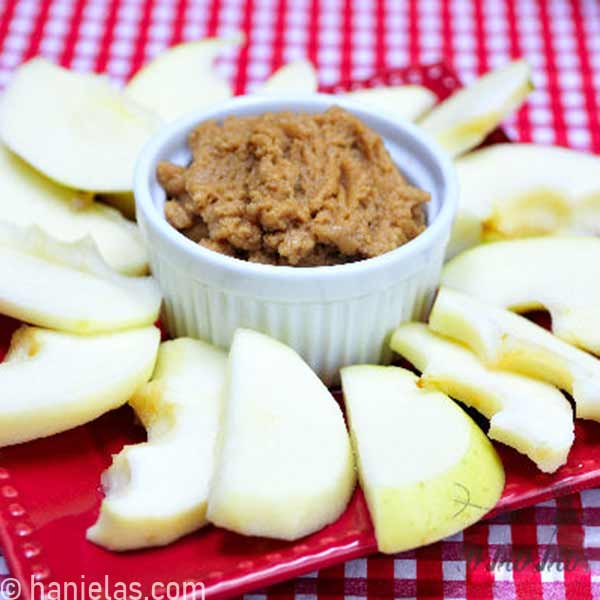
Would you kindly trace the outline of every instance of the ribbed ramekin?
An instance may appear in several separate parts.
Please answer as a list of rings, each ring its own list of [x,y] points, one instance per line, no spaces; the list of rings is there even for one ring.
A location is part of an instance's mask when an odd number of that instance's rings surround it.
[[[147,241],[152,271],[163,291],[166,325],[171,335],[199,337],[227,349],[237,327],[245,327],[261,331],[281,340],[297,350],[327,384],[337,383],[340,366],[385,361],[388,334],[401,322],[420,317],[437,285],[457,202],[457,187],[452,164],[440,148],[412,124],[394,120],[344,100],[325,95],[313,95],[301,99],[286,97],[245,97],[232,100],[217,110],[197,112],[163,128],[144,148],[137,165],[134,184],[138,222]],[[164,216],[165,194],[155,177],[157,163],[162,159],[187,165],[191,157],[186,141],[189,132],[202,121],[231,115],[242,116],[285,111],[312,113],[323,111],[335,104],[352,112],[382,137],[394,161],[412,183],[431,193],[426,231],[396,250],[371,259],[337,266],[302,268],[255,264],[216,253],[194,243],[169,225]]]

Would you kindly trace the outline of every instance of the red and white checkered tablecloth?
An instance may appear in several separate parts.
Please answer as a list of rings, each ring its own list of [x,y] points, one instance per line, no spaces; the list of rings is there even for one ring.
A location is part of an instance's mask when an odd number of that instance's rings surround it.
[[[514,139],[569,146],[600,153],[600,3],[595,0],[380,0],[366,1],[338,0],[0,0],[0,86],[4,85],[17,65],[38,53],[75,70],[106,72],[116,81],[124,82],[139,66],[171,44],[217,34],[222,35],[244,30],[249,45],[225,55],[219,67],[238,92],[250,90],[283,63],[306,56],[318,67],[321,84],[331,84],[341,79],[362,79],[385,67],[446,60],[466,82],[513,57],[526,57],[534,69],[535,90],[528,103],[506,126]],[[252,600],[295,597],[299,600],[334,598],[369,598],[568,599],[600,598],[600,490],[591,490],[478,524],[442,543],[393,557],[374,556],[331,568],[246,596]],[[0,571],[6,573],[6,566],[0,557]]]

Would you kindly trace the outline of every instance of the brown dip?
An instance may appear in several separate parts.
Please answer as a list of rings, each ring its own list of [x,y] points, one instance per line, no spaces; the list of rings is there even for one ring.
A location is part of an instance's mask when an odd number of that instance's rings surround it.
[[[422,203],[429,201],[429,194],[408,184],[391,159],[380,137],[347,111],[335,107],[322,114],[269,113],[254,117],[228,117],[221,123],[213,121],[203,122],[189,135],[188,142],[194,158],[186,168],[165,162],[158,164],[157,176],[168,197],[164,212],[169,223],[189,238],[209,249],[250,261],[280,265],[308,266],[331,265],[373,257],[394,249],[418,235],[425,227]]]

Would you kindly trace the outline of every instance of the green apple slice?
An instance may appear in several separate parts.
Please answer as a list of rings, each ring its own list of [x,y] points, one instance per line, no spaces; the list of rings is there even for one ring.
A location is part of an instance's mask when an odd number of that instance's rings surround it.
[[[341,410],[325,386],[295,351],[274,339],[253,331],[241,329],[235,333],[231,348],[224,396],[225,401],[221,448],[209,501],[207,517],[214,524],[242,534],[289,540],[294,540],[316,531],[337,519],[345,509],[355,485],[354,461]]]
[[[88,539],[111,550],[120,551],[167,544],[205,525],[209,489],[214,469],[216,440],[220,422],[222,389],[225,377],[227,355],[202,341],[183,338],[163,343],[159,348],[157,364],[151,381],[129,400],[138,417],[148,431],[148,442],[127,446],[113,458],[112,466],[102,476],[106,496],[102,503],[98,520],[87,532]]]
[[[40,326],[76,333],[87,334],[120,330],[152,324],[157,319],[161,302],[161,295],[157,284],[151,277],[137,278],[123,276],[110,269],[99,255],[92,241],[88,239],[72,243],[66,243],[55,240],[37,228],[23,229],[0,223],[0,313]]]
[[[532,90],[530,66],[523,60],[519,60],[510,63],[481,77],[466,87],[461,89],[437,106],[420,121],[422,128],[436,139],[453,158],[479,145],[490,132],[494,130],[508,114],[518,108]]]
[[[2,393],[0,400],[0,446],[10,445],[56,434],[89,422],[101,415],[126,403],[134,392],[147,381],[152,372],[160,339],[159,329],[152,327],[94,336],[79,336],[23,326],[13,336],[9,352],[4,362],[0,364],[0,386]]]
[[[264,82],[254,93],[266,95],[291,94],[308,94],[315,93],[318,88],[318,83],[316,71],[311,63],[303,60],[299,60],[285,65],[279,69]]]
[[[543,328],[521,316],[506,310],[485,304],[473,298],[447,288],[441,288],[432,309],[429,320],[429,329],[466,345],[488,366],[512,371],[547,382],[568,392],[575,399],[576,417],[600,421],[600,361],[591,355],[564,342]]]
[[[466,348],[429,330],[424,323],[409,323],[400,326],[393,334],[390,345],[393,350],[408,360],[422,372],[421,383],[426,386],[441,391],[474,408],[490,420],[489,436],[514,448],[534,461],[541,471],[552,473],[565,463],[574,438],[572,409],[568,401],[556,388],[545,383],[516,374],[489,368],[479,361],[475,355]]]
[[[460,192],[459,209],[447,255],[453,256],[461,251],[482,241],[503,238],[515,238],[571,231],[579,233],[600,234],[600,157],[570,149],[532,144],[496,144],[468,154],[455,162]],[[502,173],[510,173],[510,177],[498,176]]]
[[[126,86],[124,94],[140,105],[152,110],[164,120],[170,122],[193,111],[219,105],[229,99],[233,93],[227,82],[221,79],[214,68],[214,62],[218,54],[224,49],[239,45],[243,40],[243,36],[239,35],[226,38],[208,38],[200,41],[188,42],[177,45],[162,53],[136,73]]]
[[[68,188],[63,187],[44,177],[0,144],[0,221],[21,226],[37,225],[49,235],[65,242],[73,242],[88,236],[94,240],[101,255],[111,267],[127,275],[142,275],[148,271],[147,254],[138,226],[124,219],[118,211],[97,202]]]
[[[442,273],[442,284],[465,293],[492,305],[519,312],[541,309],[549,310],[552,318],[552,331],[560,338],[571,344],[600,355],[600,239],[588,237],[555,237],[551,236],[495,242],[474,247],[457,256],[446,264]]]
[[[436,95],[425,87],[416,85],[403,85],[360,90],[336,95],[343,97],[370,108],[379,109],[385,112],[394,119],[402,120],[415,121],[431,110],[437,100]]]
[[[386,553],[396,553],[428,544],[458,532],[482,518],[498,501],[504,486],[504,472],[502,464],[493,446],[469,416],[443,393],[419,388],[416,376],[407,370],[396,367],[361,365],[342,369],[342,380],[346,409],[357,460],[359,476],[374,527],[379,551]]]
[[[57,66],[42,58],[35,58],[19,67],[4,92],[0,108],[0,137],[7,146],[44,175],[65,186],[81,190],[96,192],[111,192],[132,190],[134,165],[142,147],[160,125],[158,118],[125,98],[123,94],[111,87],[106,79],[97,75],[73,72]]]

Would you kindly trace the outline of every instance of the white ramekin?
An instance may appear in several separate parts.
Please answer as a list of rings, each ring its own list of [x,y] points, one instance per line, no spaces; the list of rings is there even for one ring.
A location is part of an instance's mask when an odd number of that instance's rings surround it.
[[[261,331],[281,340],[297,350],[327,384],[337,382],[339,368],[345,365],[386,361],[387,336],[401,322],[421,317],[438,282],[457,202],[457,187],[452,164],[441,149],[412,124],[393,120],[344,100],[325,95],[314,95],[303,98],[277,97],[245,97],[234,99],[216,110],[196,112],[163,128],[145,147],[138,161],[134,186],[138,222],[147,241],[152,271],[163,291],[166,325],[171,335],[199,337],[227,349],[237,327],[245,327]],[[165,160],[188,165],[191,155],[186,142],[189,132],[201,121],[233,115],[241,116],[286,111],[311,113],[323,111],[334,104],[345,108],[382,136],[394,161],[412,183],[431,193],[427,229],[416,238],[396,250],[368,260],[336,266],[301,268],[256,264],[222,255],[199,246],[171,227],[164,217],[165,194],[155,178],[157,162]]]

